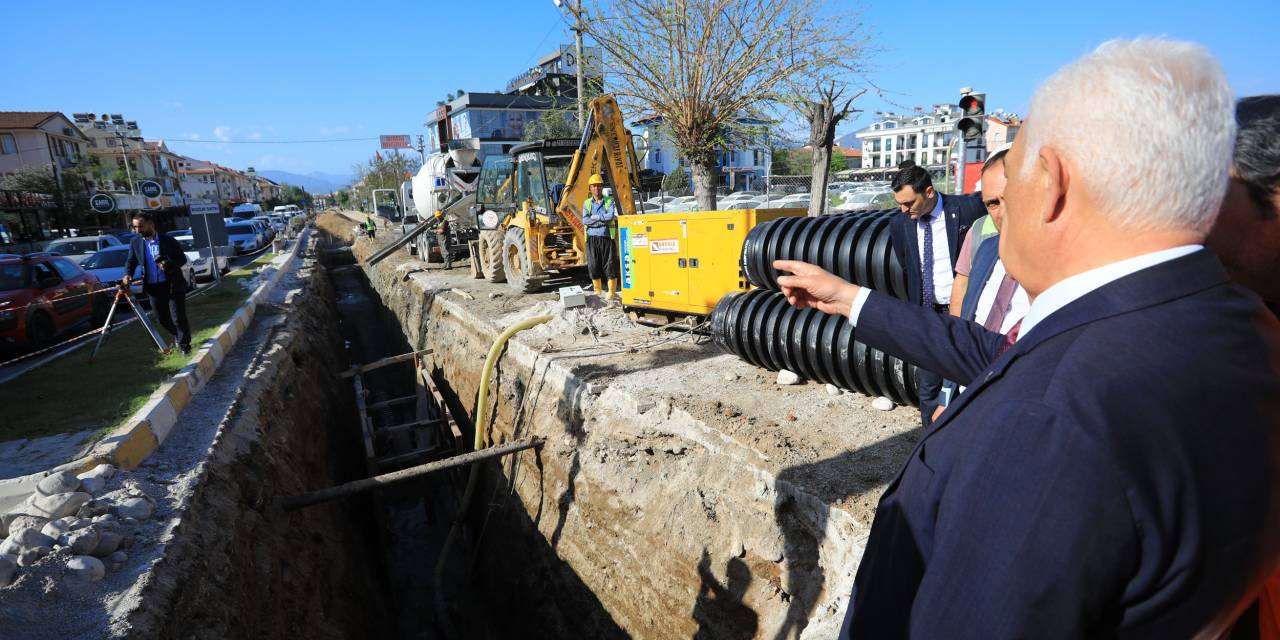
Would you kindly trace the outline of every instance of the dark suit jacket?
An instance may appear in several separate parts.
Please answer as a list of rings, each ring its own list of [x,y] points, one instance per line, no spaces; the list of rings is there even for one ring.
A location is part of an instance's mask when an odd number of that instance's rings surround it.
[[[893,249],[905,271],[909,299],[917,305],[922,304],[922,274],[921,259],[918,248],[918,222],[906,215],[899,213],[892,218],[890,228]],[[979,196],[959,196],[940,194],[946,221],[950,258],[953,271],[965,235],[972,224],[979,218],[987,213]]]
[[[185,284],[182,273],[181,267],[187,263],[187,258],[180,244],[172,237],[162,234],[157,231],[161,258],[157,258],[157,263],[163,259],[166,263],[164,273],[167,282],[180,285]],[[126,272],[131,278],[138,265],[143,265],[144,271],[143,275],[145,280],[146,272],[146,240],[139,235],[131,238],[129,246],[129,253],[126,263]]]
[[[1280,562],[1280,326],[1252,294],[1230,283],[1215,255],[1203,250],[1109,283],[1055,312],[987,367],[996,335],[973,323],[920,310],[881,294],[871,294],[857,323],[859,340],[971,385],[923,437],[881,500],[858,573],[842,638],[1078,638],[1083,637],[1182,638],[1237,614]],[[902,322],[908,314],[925,322]]]

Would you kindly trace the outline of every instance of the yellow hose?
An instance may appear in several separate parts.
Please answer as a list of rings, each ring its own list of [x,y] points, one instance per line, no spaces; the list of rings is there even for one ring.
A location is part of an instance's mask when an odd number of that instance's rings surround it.
[[[527,319],[509,327],[498,336],[488,353],[481,376],[479,394],[476,407],[477,417],[473,450],[480,450],[486,447],[485,436],[488,428],[489,418],[492,412],[486,410],[489,385],[492,372],[507,341],[516,333],[550,321],[553,317],[549,315],[541,315]]]
[[[516,333],[550,321],[553,317],[549,315],[540,315],[520,322],[507,328],[497,337],[487,356],[482,373],[476,408],[475,436],[473,449],[479,451],[487,446],[485,437],[492,412],[486,410],[488,402],[488,390],[492,372],[508,340]],[[462,520],[473,494],[480,475],[480,463],[474,463],[471,467],[466,487],[462,498],[458,506],[454,521],[442,547],[435,569],[435,575],[438,615],[447,616],[441,599],[444,567],[453,542],[460,532]],[[442,618],[443,622],[447,623],[447,619]]]

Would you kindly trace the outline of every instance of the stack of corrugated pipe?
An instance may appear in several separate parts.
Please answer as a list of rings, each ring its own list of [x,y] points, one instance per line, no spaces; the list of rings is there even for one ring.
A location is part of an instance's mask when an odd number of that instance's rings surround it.
[[[915,405],[918,401],[915,366],[855,340],[855,330],[844,317],[825,314],[812,309],[798,310],[790,306],[779,290],[774,259],[798,260],[815,264],[851,282],[906,299],[905,275],[891,247],[889,223],[896,209],[812,217],[787,217],[757,225],[745,238],[740,266],[747,280],[758,289],[728,295],[720,301],[711,316],[713,338],[719,346],[753,364],[772,370],[787,369],[809,379],[874,396],[885,396],[902,405]]]

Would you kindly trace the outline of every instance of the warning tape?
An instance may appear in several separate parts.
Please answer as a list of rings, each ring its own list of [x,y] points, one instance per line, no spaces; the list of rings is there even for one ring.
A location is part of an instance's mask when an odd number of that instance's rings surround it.
[[[36,351],[24,354],[0,363],[0,370],[5,367],[40,355],[102,332],[107,327],[98,327],[67,339],[59,343],[42,348]],[[186,297],[190,299],[207,292],[217,283],[215,282],[196,289],[188,293]],[[104,294],[113,295],[116,287],[106,287],[87,294],[76,294],[78,296]],[[136,321],[138,317],[133,317],[126,320],[112,324],[111,331]],[[268,245],[256,251],[238,257],[253,256],[263,252],[271,246]],[[59,301],[70,299],[70,297],[58,298]],[[3,309],[7,311],[11,309]]]

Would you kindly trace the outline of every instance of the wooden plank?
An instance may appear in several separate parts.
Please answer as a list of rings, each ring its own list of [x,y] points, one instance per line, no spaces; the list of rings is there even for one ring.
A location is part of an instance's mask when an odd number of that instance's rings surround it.
[[[378,428],[376,431],[379,433],[385,432],[406,430],[414,427],[427,426],[440,423],[440,419],[423,419],[406,423]]]
[[[357,407],[366,454],[367,459],[371,459],[375,456],[373,444],[372,430],[369,421],[365,403],[365,392],[360,375],[356,374],[354,378],[354,383]]]
[[[373,404],[368,405],[367,410],[372,411],[397,404],[399,404],[417,399],[417,395],[411,395],[378,402]]]
[[[427,386],[441,411],[441,415],[444,417],[453,436],[460,441],[462,434],[445,401],[442,394],[428,372],[424,367],[419,368],[420,377]]]
[[[426,349],[381,359],[364,365],[351,367],[351,368],[336,375],[337,379],[343,379],[348,378],[357,374],[361,374],[393,364],[410,360],[420,355],[426,355],[434,352],[430,349]]]

